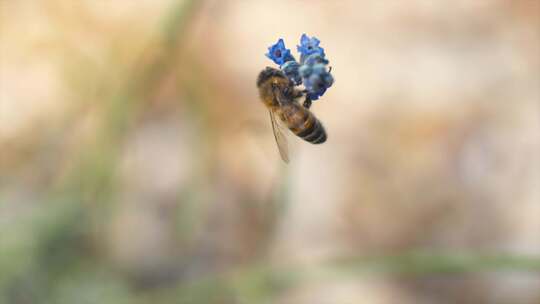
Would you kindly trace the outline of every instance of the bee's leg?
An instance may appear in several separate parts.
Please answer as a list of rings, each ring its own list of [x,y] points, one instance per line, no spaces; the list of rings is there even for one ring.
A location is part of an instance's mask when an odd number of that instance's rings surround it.
[[[310,108],[312,104],[312,100],[308,97],[306,95],[306,98],[303,104],[303,106],[307,109],[309,109]]]
[[[293,98],[298,98],[303,96],[305,92],[305,90],[299,90],[295,89],[293,94]]]

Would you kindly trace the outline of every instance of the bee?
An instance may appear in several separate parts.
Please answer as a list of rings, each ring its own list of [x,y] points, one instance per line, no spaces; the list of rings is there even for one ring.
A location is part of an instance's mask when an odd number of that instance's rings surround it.
[[[293,133],[299,137],[313,144],[320,144],[325,142],[327,138],[326,132],[322,124],[309,109],[311,102],[307,97],[303,105],[299,103],[298,99],[304,95],[304,92],[294,87],[293,82],[286,77],[283,72],[274,68],[268,67],[259,74],[257,81],[257,85],[262,101],[268,109],[275,139],[282,159],[287,163],[289,162],[288,151],[288,146],[284,131],[284,127],[288,128]]]

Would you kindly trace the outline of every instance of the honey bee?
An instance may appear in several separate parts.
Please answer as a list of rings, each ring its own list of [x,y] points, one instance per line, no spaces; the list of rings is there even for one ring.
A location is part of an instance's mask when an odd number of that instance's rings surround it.
[[[326,132],[322,124],[309,109],[310,104],[310,100],[306,99],[303,106],[299,103],[298,99],[304,95],[304,92],[294,87],[294,84],[285,76],[283,72],[274,68],[268,67],[259,74],[257,81],[257,85],[262,101],[269,110],[274,136],[282,159],[287,163],[289,162],[288,151],[288,146],[284,131],[284,126],[301,138],[313,144],[320,144],[325,142],[327,138]]]

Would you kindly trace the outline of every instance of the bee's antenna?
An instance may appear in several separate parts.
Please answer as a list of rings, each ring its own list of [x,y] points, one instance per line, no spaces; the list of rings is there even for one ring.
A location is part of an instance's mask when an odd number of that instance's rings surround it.
[[[328,73],[331,73],[332,69],[332,65],[331,67],[330,65]]]

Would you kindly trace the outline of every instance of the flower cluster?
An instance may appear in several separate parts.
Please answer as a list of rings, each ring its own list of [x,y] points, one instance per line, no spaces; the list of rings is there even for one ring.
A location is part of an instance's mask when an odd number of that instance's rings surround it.
[[[283,39],[279,39],[277,43],[269,47],[266,56],[279,65],[284,74],[296,85],[304,85],[307,99],[312,100],[316,100],[324,94],[329,87],[333,84],[334,80],[327,66],[329,62],[325,56],[324,49],[319,46],[320,40],[315,37],[309,37],[304,33],[300,40],[300,45],[297,46],[297,50],[300,54],[300,62],[297,62],[295,58],[291,55],[291,51],[285,47]]]

